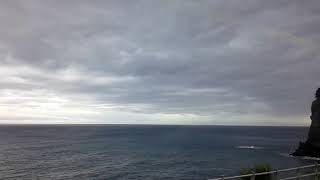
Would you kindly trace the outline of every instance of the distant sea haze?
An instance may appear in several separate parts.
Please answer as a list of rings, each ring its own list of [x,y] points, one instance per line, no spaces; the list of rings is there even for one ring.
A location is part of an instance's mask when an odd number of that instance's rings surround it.
[[[60,180],[71,179],[84,180],[91,179],[132,180],[149,179],[182,179],[203,180],[224,175],[233,175],[238,174],[241,168],[260,163],[268,163],[274,168],[286,168],[314,163],[313,159],[298,158],[287,155],[294,150],[299,141],[304,140],[308,129],[303,127],[261,127],[209,126],[181,126],[113,125],[67,126],[31,125],[25,126],[1,125],[0,130],[0,179],[40,179],[44,180],[55,179]]]

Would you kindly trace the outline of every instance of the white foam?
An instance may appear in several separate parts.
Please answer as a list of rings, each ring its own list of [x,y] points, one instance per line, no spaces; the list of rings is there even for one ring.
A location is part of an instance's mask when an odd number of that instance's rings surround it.
[[[295,157],[293,156],[288,153],[280,153],[278,154],[284,157]]]

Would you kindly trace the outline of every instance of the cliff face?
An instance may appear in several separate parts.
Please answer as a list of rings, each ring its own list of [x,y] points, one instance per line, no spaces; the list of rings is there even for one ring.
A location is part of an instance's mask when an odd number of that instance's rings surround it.
[[[319,127],[316,123],[312,123],[310,127],[307,141],[303,143],[300,143],[298,149],[291,155],[298,156],[303,156],[316,157],[320,157],[320,125]]]
[[[320,157],[320,99],[318,98],[312,103],[311,112],[311,118],[312,122],[309,130],[308,137],[307,141],[303,143],[300,143],[298,149],[291,155],[298,156],[305,156],[316,157]]]
[[[316,157],[320,158],[320,148],[316,146],[313,145],[311,141],[310,143],[307,139],[307,141],[303,143],[301,141],[299,145],[299,146],[296,151],[291,154],[291,155],[296,156],[301,156]]]

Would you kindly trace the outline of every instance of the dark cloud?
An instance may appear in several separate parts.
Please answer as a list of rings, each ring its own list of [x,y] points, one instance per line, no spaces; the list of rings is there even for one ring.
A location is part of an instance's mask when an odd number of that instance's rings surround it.
[[[241,124],[244,117],[257,124],[268,124],[267,119],[283,119],[282,124],[298,124],[299,119],[307,116],[314,91],[320,85],[319,44],[320,36],[318,32],[320,25],[319,1],[261,1],[255,0],[237,1],[132,1],[128,2],[110,1],[73,1],[63,2],[31,0],[27,2],[23,1],[2,1],[0,9],[0,21],[2,25],[0,32],[0,52],[2,67],[0,85],[1,91],[18,91],[22,93],[32,90],[41,90],[72,98],[85,97],[81,109],[93,105],[111,104],[124,112],[138,112],[144,114],[190,114],[208,117],[206,123],[215,123],[214,117],[234,119],[234,124]],[[254,119],[258,116],[263,116],[264,120]],[[197,123],[196,117],[193,123]]]

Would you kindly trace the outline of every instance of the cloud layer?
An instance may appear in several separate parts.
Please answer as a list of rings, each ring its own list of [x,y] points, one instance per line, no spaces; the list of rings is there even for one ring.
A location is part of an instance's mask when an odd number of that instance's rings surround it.
[[[248,0],[186,1],[73,1],[64,2],[32,0],[28,1],[2,1],[0,8],[0,63],[0,118],[2,123],[142,123],[165,124],[239,124],[272,125],[299,125],[308,123],[309,108],[315,89],[320,86],[320,48],[320,35],[317,31],[320,27],[320,3],[316,1],[301,1],[297,0],[277,1]]]

